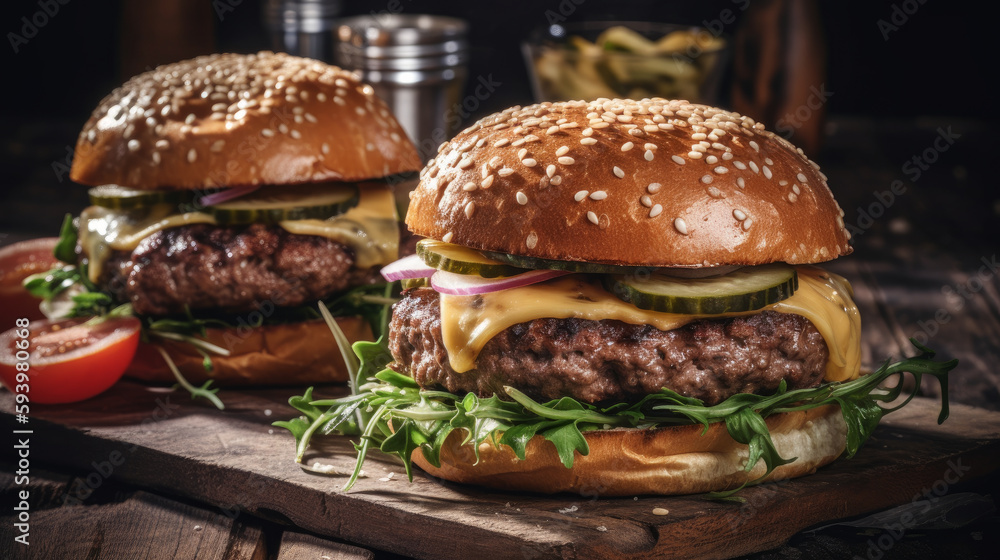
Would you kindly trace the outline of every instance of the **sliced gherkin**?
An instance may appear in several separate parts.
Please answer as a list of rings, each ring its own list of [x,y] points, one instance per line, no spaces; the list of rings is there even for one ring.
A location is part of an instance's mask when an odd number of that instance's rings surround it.
[[[484,256],[516,267],[526,269],[548,269],[582,273],[611,274],[629,274],[634,272],[652,270],[648,267],[638,267],[576,261],[567,261],[523,256],[491,251],[483,251]]]
[[[219,224],[277,223],[288,220],[323,219],[343,213],[357,204],[359,197],[357,187],[352,184],[337,184],[332,186],[328,185],[285,185],[267,186],[235,199],[207,207],[204,211],[211,213]]]
[[[443,271],[461,274],[478,275],[484,278],[493,278],[511,276],[525,272],[525,269],[508,264],[489,258],[479,251],[466,247],[431,239],[423,239],[417,243],[416,252],[427,265]]]
[[[732,312],[744,312],[757,310],[790,297],[799,286],[795,268],[782,262],[768,265],[741,268],[723,275],[700,278],[681,278],[668,276],[662,273],[606,276],[604,280],[605,287],[619,298],[641,309],[673,313],[711,315]]]
[[[128,210],[143,207],[147,207],[163,203],[178,204],[192,200],[193,196],[192,191],[180,190],[142,190],[110,184],[91,188],[88,192],[91,204],[106,208],[120,210]]]

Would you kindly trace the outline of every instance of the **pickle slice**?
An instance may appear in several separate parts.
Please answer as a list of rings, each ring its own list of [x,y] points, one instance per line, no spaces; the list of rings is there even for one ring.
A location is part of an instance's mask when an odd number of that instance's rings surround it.
[[[612,274],[631,274],[641,271],[651,271],[651,267],[639,267],[575,261],[568,261],[538,258],[490,251],[482,251],[486,257],[523,269],[550,269],[581,273]]]
[[[359,197],[357,187],[351,184],[319,185],[284,185],[266,186],[238,198],[208,207],[204,210],[213,215],[218,223],[223,224],[277,223],[288,220],[323,219],[343,213],[357,204]]]
[[[674,313],[711,315],[724,313],[753,311],[790,297],[798,287],[797,273],[792,266],[782,263],[776,263],[754,267],[746,267],[718,276],[699,278],[679,278],[656,272],[646,275],[617,275],[605,277],[605,287],[621,299],[641,309]]]
[[[177,204],[191,200],[193,196],[192,191],[178,190],[141,190],[110,184],[91,188],[88,192],[91,204],[111,209],[124,210],[151,206],[163,203]]]
[[[514,266],[489,258],[479,251],[466,247],[431,239],[423,239],[417,243],[416,252],[428,266],[448,272],[471,275],[475,274],[485,278],[492,278],[512,276],[526,271],[522,268]]]

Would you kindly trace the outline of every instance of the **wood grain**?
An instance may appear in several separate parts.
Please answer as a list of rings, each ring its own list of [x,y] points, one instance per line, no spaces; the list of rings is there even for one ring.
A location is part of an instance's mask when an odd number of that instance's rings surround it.
[[[69,407],[41,407],[32,410],[33,457],[88,472],[117,452],[123,458],[110,477],[160,493],[180,495],[207,505],[207,514],[217,519],[243,521],[248,514],[363,546],[419,558],[643,558],[682,555],[699,558],[722,558],[776,547],[805,526],[869,512],[911,501],[922,489],[958,476],[963,482],[994,473],[1000,466],[1000,414],[958,405],[943,428],[935,425],[936,403],[922,398],[887,419],[855,459],[839,461],[808,477],[745,490],[746,505],[709,502],[698,496],[600,499],[593,496],[504,494],[442,482],[418,472],[409,484],[399,464],[376,456],[365,466],[366,475],[349,494],[339,492],[344,476],[318,476],[294,464],[292,437],[269,423],[295,415],[285,402],[294,390],[225,391],[227,409],[223,413],[164,390],[125,382],[95,399]],[[353,466],[353,449],[347,438],[330,437],[310,451],[305,462],[319,461],[345,473]],[[13,428],[10,394],[0,395],[1,425]],[[653,514],[655,507],[670,511],[666,516]]]
[[[376,557],[373,552],[365,549],[331,541],[314,536],[294,531],[284,531],[282,536],[276,560],[372,560]]]

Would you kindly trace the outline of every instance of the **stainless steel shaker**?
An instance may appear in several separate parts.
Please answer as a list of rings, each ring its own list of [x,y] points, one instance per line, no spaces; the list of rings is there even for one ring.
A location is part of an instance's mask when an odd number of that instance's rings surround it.
[[[462,123],[461,96],[467,76],[468,48],[466,23],[459,19],[439,16],[398,14],[372,15],[339,19],[338,40],[335,50],[335,62],[342,67],[359,72],[363,81],[372,85],[376,93],[387,103],[426,161],[435,154],[438,146],[457,132]]]
[[[265,0],[262,8],[264,22],[271,36],[271,45],[274,50],[305,57],[328,61],[332,60],[335,37],[334,32],[336,24],[335,18],[340,13],[342,6],[341,0]]]

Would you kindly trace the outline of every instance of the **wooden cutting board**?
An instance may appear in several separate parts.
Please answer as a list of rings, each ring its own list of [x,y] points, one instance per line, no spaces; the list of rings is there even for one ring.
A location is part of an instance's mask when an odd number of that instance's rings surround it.
[[[270,423],[296,415],[286,402],[297,390],[225,390],[226,411],[220,412],[182,394],[125,381],[91,401],[63,406],[32,405],[28,424],[15,423],[12,394],[0,393],[0,417],[5,431],[29,429],[31,462],[79,470],[80,485],[69,492],[69,501],[87,504],[92,487],[110,478],[162,494],[197,500],[219,515],[235,518],[248,514],[296,526],[315,533],[407,556],[438,559],[499,558],[725,558],[773,548],[809,526],[919,500],[932,500],[958,485],[1000,470],[1000,414],[956,404],[944,426],[936,426],[937,402],[919,398],[902,410],[887,416],[865,448],[852,460],[841,460],[808,477],[745,489],[746,504],[710,502],[698,496],[614,498],[506,494],[438,481],[418,472],[409,484],[400,464],[374,453],[365,467],[366,474],[349,494],[338,492],[346,477],[310,474],[294,463],[292,436]],[[320,461],[346,472],[353,466],[354,450],[346,438],[330,437],[307,454],[307,462]]]

